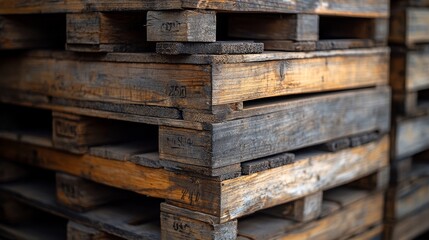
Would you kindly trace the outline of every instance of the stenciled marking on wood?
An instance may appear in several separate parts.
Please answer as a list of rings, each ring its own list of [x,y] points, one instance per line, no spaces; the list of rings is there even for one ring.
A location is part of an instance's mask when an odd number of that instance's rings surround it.
[[[178,32],[180,31],[180,27],[182,23],[178,21],[167,21],[169,22],[164,22],[162,23],[160,28],[161,32]]]
[[[62,119],[61,120],[57,119],[54,119],[55,133],[59,136],[69,138],[75,138],[77,135],[77,126],[74,122]]]
[[[176,136],[172,137],[170,136],[166,138],[169,145],[173,148],[180,148],[182,149],[188,147],[186,146],[191,146],[193,145],[193,141],[191,138],[183,136]]]
[[[194,205],[196,203],[200,201],[201,194],[199,190],[200,182],[199,178],[191,177],[189,186],[184,187],[181,192],[182,194],[181,198],[182,200],[186,200],[188,201],[190,205]]]
[[[181,221],[176,220],[174,221],[173,222],[173,228],[175,231],[187,234],[190,234],[191,232],[191,227],[186,223],[181,222]]]
[[[174,85],[170,85],[168,88],[168,95],[169,97],[182,98],[186,98],[187,94],[187,90],[186,86]]]

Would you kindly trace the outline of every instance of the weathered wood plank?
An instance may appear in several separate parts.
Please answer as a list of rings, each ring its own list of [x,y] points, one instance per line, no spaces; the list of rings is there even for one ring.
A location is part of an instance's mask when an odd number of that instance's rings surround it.
[[[211,131],[199,131],[167,127],[160,127],[159,133],[160,153],[160,159],[171,160],[195,165],[217,167],[226,166],[230,164],[251,160],[318,144],[334,139],[366,132],[377,131],[383,133],[389,131],[390,107],[390,93],[388,89],[382,87],[376,89],[345,92],[297,99],[278,103],[283,108],[272,111],[276,104],[261,104],[261,109],[271,109],[268,113],[251,114],[245,118],[246,112],[251,113],[258,110],[258,106],[249,107],[247,111],[242,111],[241,117],[230,121],[211,124]],[[341,119],[336,113],[341,112]]]
[[[310,42],[303,41],[299,42],[284,40],[261,40],[264,44],[264,49],[267,50],[294,51],[304,51],[302,52],[311,51],[338,50],[344,49],[363,48],[367,48],[377,46],[373,40],[365,39],[336,39],[334,40],[321,40],[313,42],[309,41]]]
[[[315,192],[331,188],[363,177],[384,167],[388,167],[388,141],[386,137],[378,142],[371,143],[358,147],[341,151],[336,153],[324,153],[324,154],[296,156],[296,162],[279,168],[272,169],[252,175],[239,177],[239,178],[228,180],[222,182],[222,209],[224,209],[221,215],[221,219],[234,219],[234,216],[252,213],[258,210],[274,206],[291,201]],[[257,194],[264,191],[263,195]]]
[[[387,0],[376,1],[364,0],[358,2],[351,0],[332,1],[318,0],[304,1],[300,0],[284,1],[239,0],[238,1],[212,0],[202,2],[199,0],[172,0],[168,1],[148,0],[144,1],[136,0],[129,0],[119,3],[114,0],[84,0],[61,0],[53,2],[45,0],[34,2],[30,2],[23,0],[3,0],[0,5],[0,14],[25,13],[46,13],[79,12],[106,11],[156,10],[178,10],[183,8],[226,11],[251,12],[268,12],[291,13],[303,12],[334,15],[343,15],[361,17],[378,17],[382,16],[387,17],[389,13],[389,5]]]
[[[217,41],[213,43],[195,43],[187,42],[189,43],[177,42],[160,42],[156,44],[156,52],[160,54],[172,55],[187,54],[256,54],[264,52],[264,43],[257,43],[249,41]]]
[[[405,119],[399,120],[396,124],[396,132],[394,136],[395,141],[395,145],[391,147],[393,147],[393,160],[400,160],[409,157],[429,148],[429,115],[423,115],[423,116]]]
[[[319,17],[315,15],[300,14],[294,15],[251,15],[248,14],[244,15],[233,15],[228,18],[228,36],[245,39],[279,40],[311,41],[315,41],[318,40],[319,34]]]
[[[382,222],[383,218],[383,193],[379,193],[365,197],[343,207],[339,210],[323,218],[304,224],[298,225],[294,222],[282,219],[258,215],[239,221],[238,230],[238,234],[246,239],[306,239],[345,239]]]
[[[386,84],[388,80],[388,52],[377,54],[365,54],[334,56],[326,58],[297,59],[289,61],[276,61],[253,63],[221,64],[216,64],[212,69],[213,73],[212,88],[212,104],[216,105],[256,99],[260,98],[302,93],[355,88],[360,87]],[[361,69],[366,69],[366,71],[361,71]]]

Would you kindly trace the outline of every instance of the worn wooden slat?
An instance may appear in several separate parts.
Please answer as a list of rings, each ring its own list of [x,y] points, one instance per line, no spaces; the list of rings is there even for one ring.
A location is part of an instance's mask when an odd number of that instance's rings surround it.
[[[215,12],[207,12],[186,10],[184,11],[149,11],[147,14],[147,41],[186,42],[216,42],[216,16]]]
[[[249,41],[217,41],[213,43],[194,43],[172,42],[160,42],[156,44],[156,52],[160,54],[172,55],[187,54],[253,54],[262,53],[264,49],[264,43],[257,43]]]
[[[370,196],[365,197],[343,207],[339,210],[325,217],[305,224],[299,225],[293,222],[278,218],[259,216],[252,217],[239,221],[238,230],[239,235],[246,239],[278,239],[282,238],[286,239],[345,239],[382,222],[383,218],[383,196],[381,192]]]
[[[409,157],[418,153],[428,148],[429,146],[429,116],[425,115],[417,117],[411,118],[407,118],[400,120],[396,123],[396,132],[394,136],[395,144],[396,145],[392,146],[393,150],[393,160],[400,160]]]
[[[129,0],[119,3],[113,0],[84,0],[69,0],[67,1],[61,0],[53,2],[45,0],[34,2],[30,2],[23,0],[3,0],[0,5],[0,14],[25,13],[51,13],[101,11],[119,11],[142,10],[178,10],[183,8],[211,10],[249,12],[271,12],[290,13],[303,12],[334,15],[342,15],[362,17],[378,17],[382,16],[387,17],[389,13],[389,5],[387,0],[377,1],[365,0],[357,2],[352,0],[328,0],[313,0],[309,1],[295,0],[285,2],[281,1],[241,0],[236,1],[212,0],[202,2],[199,0],[182,0],[163,1],[151,0],[145,1],[133,0]]]
[[[373,40],[365,39],[336,39],[334,40],[321,40],[313,42],[299,41],[298,42],[285,40],[261,40],[264,44],[264,49],[267,50],[296,51],[313,51],[336,50],[344,49],[363,48],[367,48],[376,46]]]
[[[293,94],[352,88],[383,84],[387,83],[387,61],[388,57],[387,53],[373,54],[367,55],[365,54],[334,56],[327,58],[298,59],[290,61],[277,61],[254,63],[240,63],[234,64],[216,65],[212,68],[213,72],[213,105],[231,103],[267,97],[278,96],[289,94]],[[359,71],[366,68],[365,72]]]
[[[228,35],[231,37],[236,37],[246,39],[280,40],[310,41],[314,41],[318,40],[318,35],[319,17],[315,15],[300,14],[296,15],[247,15],[233,15],[228,18]]]
[[[219,167],[293,150],[318,144],[331,140],[343,137],[372,131],[387,132],[389,128],[390,102],[390,93],[387,88],[381,88],[338,93],[305,98],[270,104],[261,104],[263,107],[249,107],[247,111],[242,111],[241,118],[225,122],[213,123],[210,131],[202,131],[165,127],[160,127],[159,136],[160,150],[160,159],[172,160],[184,163],[203,166]],[[246,113],[253,113],[259,109],[273,109],[282,106],[282,108],[274,112],[251,114],[245,118]],[[336,113],[341,112],[341,119]]]

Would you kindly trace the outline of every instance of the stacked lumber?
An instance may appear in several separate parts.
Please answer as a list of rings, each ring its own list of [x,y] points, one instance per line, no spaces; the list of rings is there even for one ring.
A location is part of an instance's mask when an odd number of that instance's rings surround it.
[[[429,215],[429,168],[428,161],[429,139],[427,135],[429,128],[429,110],[427,102],[428,98],[429,80],[427,66],[429,59],[429,52],[427,48],[429,41],[429,28],[426,23],[429,18],[429,5],[427,1],[402,1],[397,1],[392,4],[392,12],[390,42],[392,46],[391,69],[391,83],[393,94],[394,115],[393,120],[391,161],[392,169],[392,179],[386,201],[386,239],[411,239],[420,235],[429,229],[427,222]]]
[[[44,222],[56,222],[55,239],[160,239],[368,239],[382,236],[384,193],[389,181],[389,154],[390,106],[388,28],[389,4],[387,0],[275,1],[242,0],[236,1],[198,0],[144,1],[125,0],[19,1],[5,0],[0,2],[0,49],[5,50],[0,57],[0,153],[0,187],[1,207],[14,206],[14,214],[0,216],[0,235],[9,238],[30,239],[33,235],[47,240],[51,229]],[[38,213],[25,215],[20,208]]]

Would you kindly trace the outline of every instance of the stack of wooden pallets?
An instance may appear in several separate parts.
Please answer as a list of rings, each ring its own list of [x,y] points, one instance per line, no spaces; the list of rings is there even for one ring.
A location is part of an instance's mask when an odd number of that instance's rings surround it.
[[[142,0],[88,0],[48,1],[2,0],[0,4],[0,48],[4,50],[0,58],[0,118],[1,198],[0,233],[8,238],[77,239],[121,238],[130,239],[305,239],[368,239],[382,235],[384,192],[389,178],[389,131],[390,125],[389,50],[387,46],[389,2],[368,0],[267,1],[251,0],[225,1],[174,0],[168,1]]]
[[[392,47],[391,70],[391,83],[393,94],[394,113],[393,122],[391,159],[392,169],[392,181],[388,192],[386,206],[386,218],[387,224],[386,235],[388,239],[410,239],[428,230],[429,226],[429,177],[428,153],[429,147],[429,120],[428,101],[429,77],[428,73],[429,53],[428,49],[429,37],[429,1],[403,1],[395,1],[392,5],[392,11],[390,40]]]

